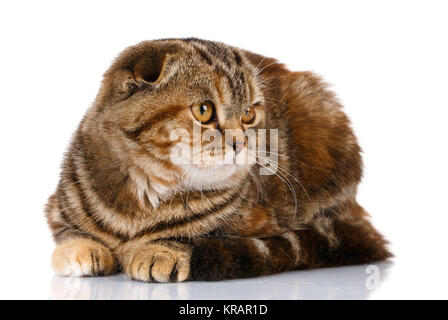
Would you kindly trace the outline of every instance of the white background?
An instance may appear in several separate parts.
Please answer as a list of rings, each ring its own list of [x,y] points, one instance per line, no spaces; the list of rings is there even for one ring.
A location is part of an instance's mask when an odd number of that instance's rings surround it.
[[[109,297],[106,291],[116,292],[115,298],[152,298],[201,297],[201,292],[209,292],[204,297],[218,297],[217,291],[227,287],[228,293],[219,297],[262,297],[254,291],[277,292],[279,298],[447,298],[447,239],[447,191],[448,51],[448,7],[444,1],[264,1],[126,1],[1,1],[0,8],[0,138],[1,143],[0,174],[1,211],[0,230],[0,298],[14,298]],[[54,246],[43,215],[43,204],[56,187],[62,155],[75,128],[97,93],[102,75],[116,55],[126,47],[146,39],[189,36],[216,40],[279,59],[293,70],[311,70],[321,74],[337,93],[350,117],[364,152],[365,174],[359,189],[359,201],[372,215],[373,222],[389,239],[396,258],[388,266],[387,279],[383,276],[381,287],[368,293],[364,287],[364,269],[345,269],[298,272],[248,281],[227,282],[222,286],[211,284],[158,285],[132,284],[120,277],[93,283],[91,279],[74,280],[54,278],[50,266],[50,255]],[[355,272],[363,274],[351,286],[346,283]],[[95,286],[101,286],[103,295],[91,296]]]

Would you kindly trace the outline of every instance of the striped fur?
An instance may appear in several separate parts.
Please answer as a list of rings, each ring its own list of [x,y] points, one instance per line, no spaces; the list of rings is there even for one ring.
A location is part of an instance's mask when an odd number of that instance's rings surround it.
[[[390,257],[385,240],[371,225],[364,210],[355,202],[356,187],[360,180],[362,166],[359,147],[348,120],[335,97],[318,77],[308,72],[291,72],[275,60],[215,42],[191,38],[147,41],[126,49],[115,61],[105,75],[99,94],[75,133],[65,157],[59,185],[46,206],[46,216],[57,246],[53,256],[53,267],[58,274],[80,276],[109,274],[121,270],[133,279],[144,281],[214,280],[257,276],[289,270],[372,262]],[[215,164],[174,164],[169,155],[175,144],[169,134],[183,128],[193,137],[193,127],[203,132],[207,129],[223,132],[227,129],[279,129],[278,175],[263,176],[259,174],[260,164],[247,164],[235,167],[221,167]],[[209,124],[199,125],[190,111],[190,105],[203,101],[213,101],[217,118]],[[247,125],[240,122],[241,113],[251,105],[257,106],[255,122]]]

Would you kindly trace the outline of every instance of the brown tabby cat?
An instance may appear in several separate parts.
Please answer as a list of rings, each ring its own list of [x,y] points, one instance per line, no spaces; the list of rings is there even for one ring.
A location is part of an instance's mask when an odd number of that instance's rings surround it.
[[[163,282],[191,280],[213,280],[259,276],[290,270],[368,263],[385,259],[391,256],[386,247],[386,242],[368,221],[367,214],[355,200],[357,187],[362,173],[360,150],[347,118],[336,98],[316,75],[308,72],[291,72],[275,60],[219,43],[197,39],[169,39],[143,42],[124,51],[106,73],[99,94],[78,128],[66,155],[58,188],[47,204],[46,215],[58,247],[54,251],[52,265],[57,274],[71,276],[94,276],[111,274],[120,270],[134,280]],[[271,140],[266,138],[266,152],[259,154],[256,163],[237,163],[236,159],[248,145],[248,136],[234,136],[229,145],[228,140],[195,138],[193,131],[199,129],[200,134],[207,131],[277,129],[277,147],[270,151]],[[198,154],[213,160],[206,163],[174,163],[171,156],[175,147],[181,145],[193,149],[199,143]],[[272,174],[261,174],[260,169],[268,167],[264,161],[269,156],[278,159]],[[231,162],[222,163],[217,155],[210,154],[210,144],[231,157]],[[173,139],[171,134],[179,129],[185,130],[193,140]]]

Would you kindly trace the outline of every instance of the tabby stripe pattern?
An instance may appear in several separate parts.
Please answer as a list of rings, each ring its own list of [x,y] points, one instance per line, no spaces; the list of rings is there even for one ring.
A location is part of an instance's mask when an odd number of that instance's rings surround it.
[[[317,76],[309,72],[291,72],[275,60],[217,42],[189,38],[146,41],[125,50],[106,72],[96,100],[83,119],[73,137],[64,159],[59,185],[46,204],[46,216],[57,245],[53,255],[53,268],[61,275],[95,275],[110,274],[120,269],[134,280],[159,282],[191,280],[215,280],[259,276],[288,270],[371,262],[385,259],[390,256],[384,239],[366,219],[367,214],[356,202],[356,189],[362,174],[360,150],[347,118],[335,96]],[[278,156],[278,169],[273,175],[265,176],[259,173],[260,163],[234,167],[173,163],[169,157],[176,141],[170,141],[171,133],[183,128],[191,135],[198,126],[202,132],[212,128],[222,133],[226,130],[268,129],[266,150],[270,150],[270,128],[278,132],[278,150],[271,153]],[[207,101],[214,117],[202,122],[192,110]],[[243,114],[253,110],[254,121],[244,121]],[[209,140],[200,155],[211,150],[213,143]],[[195,141],[191,140],[182,144],[192,147]]]

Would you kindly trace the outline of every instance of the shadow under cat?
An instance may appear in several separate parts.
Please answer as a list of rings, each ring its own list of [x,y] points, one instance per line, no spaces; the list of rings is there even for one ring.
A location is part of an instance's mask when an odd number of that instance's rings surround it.
[[[161,299],[212,299],[262,299],[266,300],[279,299],[295,300],[300,299],[369,299],[371,293],[386,280],[389,270],[393,266],[389,261],[372,265],[365,265],[295,271],[276,275],[250,279],[213,282],[192,282],[161,284],[155,283],[150,284],[141,282],[132,281],[122,275],[111,276],[99,278],[95,277],[74,278],[54,276],[51,283],[50,299],[98,299],[102,300],[131,299],[156,300]],[[372,270],[378,270],[377,283],[371,281]]]

